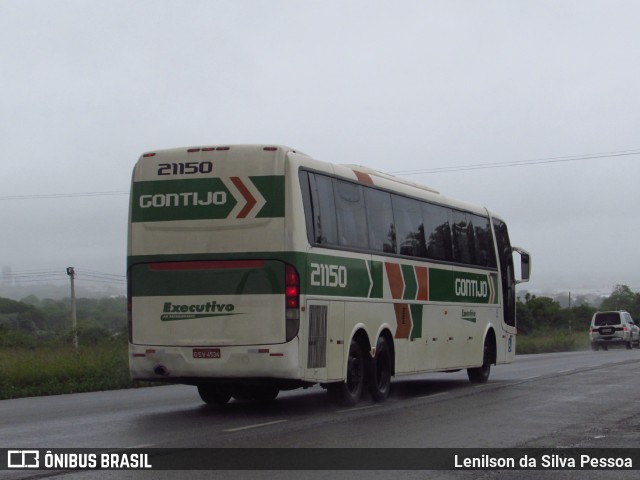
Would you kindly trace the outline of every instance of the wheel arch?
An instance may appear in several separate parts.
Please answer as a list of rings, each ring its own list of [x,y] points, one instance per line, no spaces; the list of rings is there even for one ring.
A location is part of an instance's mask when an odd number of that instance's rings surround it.
[[[489,325],[484,335],[483,343],[482,344],[484,350],[484,345],[488,340],[489,344],[491,353],[491,363],[495,365],[497,364],[497,339],[495,330],[493,326]]]
[[[362,347],[366,352],[370,352],[372,347],[369,334],[364,326],[365,325],[358,325],[354,330],[349,340],[349,344],[353,340],[357,341]]]

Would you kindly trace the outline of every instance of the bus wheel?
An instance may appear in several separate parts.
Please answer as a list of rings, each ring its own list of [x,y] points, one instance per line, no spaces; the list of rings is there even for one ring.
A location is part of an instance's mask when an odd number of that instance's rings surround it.
[[[469,380],[473,383],[486,383],[488,380],[490,374],[492,357],[493,355],[492,348],[488,338],[485,341],[484,345],[483,362],[482,366],[473,368],[468,368],[467,371]]]
[[[199,395],[204,402],[208,404],[221,405],[227,404],[232,395],[231,391],[227,388],[222,387],[218,387],[214,385],[198,385],[197,387]]]
[[[347,406],[353,406],[357,404],[362,395],[364,384],[366,367],[363,349],[357,341],[352,340],[349,349],[347,365],[347,377],[345,382],[341,382],[331,383],[327,385],[328,392],[331,398],[338,403]]]
[[[374,401],[379,402],[383,401],[388,397],[390,392],[392,367],[391,358],[391,352],[386,339],[380,336],[377,343],[375,356],[373,359],[370,371],[369,388],[372,397]]]

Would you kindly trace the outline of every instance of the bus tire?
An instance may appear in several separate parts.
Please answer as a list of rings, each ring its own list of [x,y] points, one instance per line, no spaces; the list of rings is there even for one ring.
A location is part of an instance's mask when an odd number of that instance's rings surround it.
[[[377,342],[375,355],[371,363],[369,383],[369,391],[374,401],[378,402],[382,402],[389,396],[391,384],[392,363],[391,356],[391,350],[386,339],[381,336]]]
[[[356,340],[352,340],[350,344],[347,361],[346,378],[345,382],[337,382],[328,384],[327,388],[329,395],[334,402],[346,406],[355,406],[359,401],[363,392],[367,366],[364,352],[361,346]]]
[[[468,376],[469,380],[473,383],[486,383],[489,378],[491,368],[491,364],[494,352],[492,350],[492,345],[487,336],[484,343],[483,356],[483,362],[480,367],[470,368],[467,369]]]
[[[198,392],[201,398],[204,402],[208,404],[219,405],[224,405],[228,403],[233,393],[227,388],[210,385],[202,384],[197,386]]]

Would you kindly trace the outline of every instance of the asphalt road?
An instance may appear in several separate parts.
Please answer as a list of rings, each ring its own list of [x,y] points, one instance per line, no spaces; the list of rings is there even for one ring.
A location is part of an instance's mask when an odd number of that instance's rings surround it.
[[[0,448],[111,448],[116,449],[152,447],[385,447],[517,448],[540,447],[640,447],[640,350],[611,350],[604,352],[581,352],[518,356],[514,364],[493,367],[489,383],[480,386],[469,383],[465,372],[432,374],[395,378],[391,398],[379,405],[366,398],[355,408],[340,408],[330,403],[325,392],[320,387],[281,393],[277,401],[269,405],[232,401],[224,407],[211,407],[202,403],[194,386],[172,386],[0,401]],[[552,472],[430,472],[411,471],[329,472],[285,472],[196,472],[188,473],[187,478],[275,478],[313,478],[457,478],[545,478]],[[56,478],[174,478],[175,472],[130,472],[100,471],[61,473]],[[638,472],[562,472],[554,472],[553,478],[635,478]],[[53,472],[0,472],[10,478],[34,478]]]

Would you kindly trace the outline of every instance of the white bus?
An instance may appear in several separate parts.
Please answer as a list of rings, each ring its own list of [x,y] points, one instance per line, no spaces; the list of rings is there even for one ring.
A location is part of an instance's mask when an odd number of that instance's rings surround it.
[[[530,258],[525,250],[512,248],[504,221],[486,209],[448,198],[429,188],[359,166],[336,165],[319,161],[285,146],[232,145],[170,149],[144,153],[134,168],[131,194],[128,251],[129,336],[130,372],[133,379],[195,384],[204,403],[225,404],[231,397],[270,401],[281,391],[320,383],[340,404],[355,405],[367,389],[376,402],[389,396],[391,377],[417,373],[467,369],[471,382],[487,382],[491,365],[512,362],[516,348],[515,284],[529,278]],[[517,281],[512,252],[518,252],[520,264]]]

